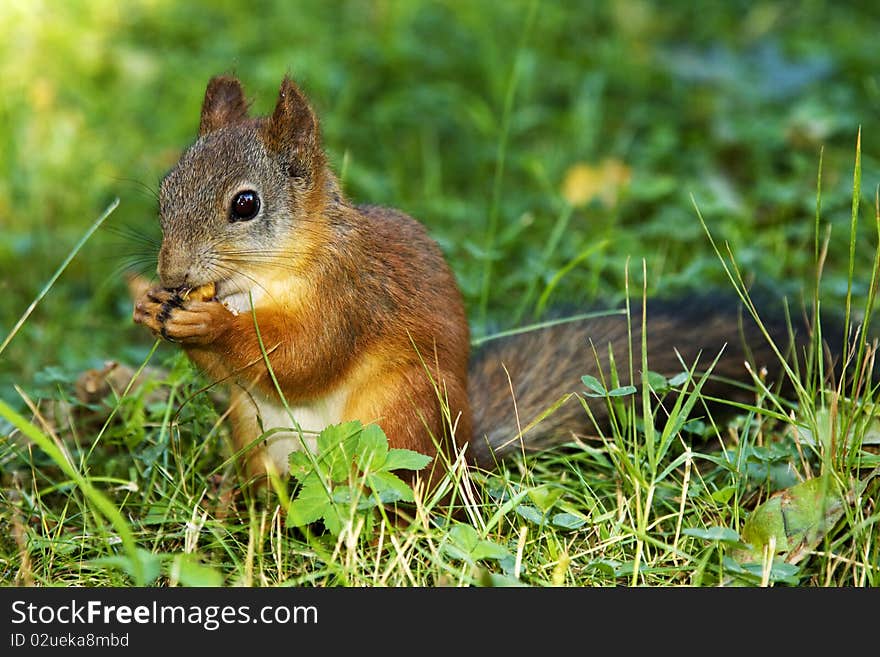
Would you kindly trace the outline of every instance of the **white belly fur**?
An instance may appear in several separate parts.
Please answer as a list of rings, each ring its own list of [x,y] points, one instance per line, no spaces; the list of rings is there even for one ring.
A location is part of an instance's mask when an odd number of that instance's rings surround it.
[[[323,397],[300,406],[290,406],[289,410],[273,399],[268,399],[256,393],[251,398],[255,406],[250,409],[255,418],[259,417],[264,433],[274,429],[287,429],[272,434],[265,440],[265,456],[278,473],[289,473],[289,454],[306,448],[317,455],[317,434],[329,425],[341,423],[343,410],[349,395],[349,390],[343,387]],[[285,289],[275,289],[270,280],[249,290],[236,292],[219,299],[233,315],[251,312],[252,304],[256,307],[265,296],[282,297]]]
[[[262,398],[254,398],[264,431],[281,428],[289,430],[275,432],[267,439],[265,449],[266,456],[278,473],[287,473],[289,469],[289,454],[294,451],[299,451],[305,447],[317,455],[317,434],[327,426],[341,422],[343,409],[349,392],[342,388],[325,397],[305,405],[290,407],[290,414],[282,404]],[[302,430],[302,435],[296,428],[297,423]],[[291,421],[291,416],[296,422]]]

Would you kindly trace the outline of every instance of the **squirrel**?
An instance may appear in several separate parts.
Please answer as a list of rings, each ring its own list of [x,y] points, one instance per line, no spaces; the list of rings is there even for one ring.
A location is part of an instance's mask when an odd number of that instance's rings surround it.
[[[252,117],[240,80],[225,74],[209,80],[201,109],[198,137],[160,183],[159,218],[163,235],[158,260],[159,284],[143,291],[134,304],[133,319],[168,341],[179,343],[193,363],[213,380],[230,385],[230,417],[235,447],[243,452],[248,477],[287,472],[289,455],[294,449],[315,449],[317,431],[348,419],[380,425],[392,446],[454,459],[463,449],[468,462],[488,469],[509,452],[542,447],[570,436],[604,430],[609,421],[606,399],[580,397],[582,375],[608,376],[611,352],[619,365],[628,354],[641,354],[641,307],[634,309],[632,323],[622,314],[569,321],[491,341],[471,358],[469,326],[462,294],[440,248],[419,222],[399,210],[353,203],[346,198],[323,150],[318,118],[302,90],[286,75],[271,115]],[[671,304],[649,302],[646,308],[646,339],[650,369],[668,377],[720,354],[703,394],[747,402],[755,393],[730,382],[752,383],[745,360],[774,376],[781,371],[780,360],[755,322],[731,303],[705,295]],[[772,338],[789,347],[790,327],[782,320],[767,326]],[[541,412],[565,396],[569,400],[537,423]],[[809,343],[808,331],[796,331],[797,350]],[[631,367],[620,367],[620,385],[630,383]],[[590,405],[591,422],[581,403]]]

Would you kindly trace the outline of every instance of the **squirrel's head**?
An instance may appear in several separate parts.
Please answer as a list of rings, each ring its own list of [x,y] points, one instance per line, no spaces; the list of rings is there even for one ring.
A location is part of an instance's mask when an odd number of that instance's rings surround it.
[[[270,116],[249,118],[248,105],[238,79],[219,75],[209,81],[203,102],[198,138],[160,184],[159,209],[163,238],[157,267],[162,286],[169,288],[193,287],[216,282],[219,296],[247,293],[262,278],[261,271],[297,268],[297,258],[307,253],[310,235],[314,235],[315,223],[320,219],[328,187],[335,185],[322,149],[317,118],[304,95],[288,77],[283,80],[274,112]]]

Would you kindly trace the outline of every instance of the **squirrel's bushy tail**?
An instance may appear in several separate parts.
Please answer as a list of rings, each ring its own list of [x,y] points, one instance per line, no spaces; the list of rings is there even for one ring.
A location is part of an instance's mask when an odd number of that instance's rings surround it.
[[[571,439],[572,435],[608,435],[609,419],[607,399],[579,395],[590,406],[593,422],[574,393],[586,392],[580,377],[588,374],[604,382],[606,389],[633,384],[641,394],[642,312],[641,305],[631,306],[629,317],[624,313],[565,322],[491,341],[473,355],[469,376],[469,391],[474,420],[474,437],[469,448],[472,462],[487,468],[510,452],[539,449]],[[674,301],[648,301],[646,314],[647,361],[649,370],[670,377],[697,366],[696,373],[704,373],[721,353],[701,391],[704,396],[745,403],[755,402],[753,379],[744,363],[748,362],[756,373],[766,370],[768,386],[780,380],[783,392],[792,390],[779,358],[753,318],[734,295],[702,295]],[[758,315],[778,350],[792,362],[795,353],[801,373],[813,338],[802,315],[794,315],[788,322],[781,301],[758,306]],[[565,396],[569,398],[538,422],[534,421]],[[610,354],[619,379],[612,384]],[[822,333],[837,340],[838,332],[835,328]],[[837,357],[839,347],[828,350]]]

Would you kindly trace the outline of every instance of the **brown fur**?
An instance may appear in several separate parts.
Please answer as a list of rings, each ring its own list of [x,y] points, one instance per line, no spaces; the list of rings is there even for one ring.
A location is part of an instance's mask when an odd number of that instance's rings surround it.
[[[430,454],[468,445],[471,461],[486,466],[518,447],[514,400],[523,428],[558,398],[582,392],[581,375],[608,376],[610,345],[623,385],[630,382],[629,353],[634,354],[636,380],[640,369],[640,313],[635,313],[630,344],[625,317],[619,316],[573,322],[491,343],[469,367],[469,332],[461,294],[441,251],[419,222],[396,210],[349,204],[328,166],[321,146],[318,120],[301,91],[285,77],[274,112],[267,117],[251,118],[238,80],[221,76],[209,82],[202,110],[199,138],[163,182],[160,199],[163,241],[159,262],[160,286],[139,291],[133,319],[169,340],[181,343],[192,361],[212,379],[232,384],[231,422],[239,450],[261,435],[253,398],[279,399],[265,362],[267,358],[285,400],[291,405],[308,404],[346,386],[343,419],[380,423],[392,445]],[[673,309],[647,309],[649,368],[666,375],[676,374],[697,360],[706,366],[725,348],[714,373],[747,381],[745,344],[757,350],[751,357],[759,368],[777,363],[750,319],[741,323],[734,304],[705,305],[705,300]],[[575,396],[521,438],[531,447],[592,430]],[[239,222],[229,214],[229,200],[241,187],[257,186],[264,204],[257,219]],[[261,295],[251,311],[232,312],[218,299],[246,288]],[[588,400],[600,430],[608,423],[604,400]],[[248,472],[259,475],[265,466],[258,448],[247,453]],[[216,296],[181,293],[217,282]],[[719,395],[722,384],[712,382],[704,390]]]
[[[163,212],[163,243],[159,271],[163,285],[142,293],[135,306],[134,319],[166,338],[182,344],[191,360],[213,380],[229,380],[234,384],[232,422],[239,449],[260,435],[244,391],[278,399],[266,366],[255,324],[283,396],[290,405],[309,403],[345,384],[351,391],[342,418],[380,423],[393,445],[432,454],[451,434],[443,414],[443,403],[448,402],[459,444],[470,440],[470,410],[466,399],[469,335],[461,294],[439,248],[417,221],[393,209],[351,206],[342,195],[319,147],[317,120],[303,95],[288,78],[283,82],[275,112],[268,118],[245,122],[240,113],[244,98],[227,79],[209,84],[202,113],[201,139],[170,176],[168,207],[191,204],[174,186],[185,186],[192,174],[185,169],[190,161],[198,162],[214,139],[222,147],[230,129],[218,116],[234,124],[240,139],[259,139],[291,181],[287,199],[300,222],[282,230],[282,252],[292,256],[284,263],[254,261],[248,274],[268,296],[251,312],[231,313],[220,301],[181,297],[177,286],[195,287],[210,281],[189,260],[201,228],[181,213],[177,219]],[[260,458],[255,452],[248,460],[251,474],[259,474]],[[201,172],[194,177],[193,194],[204,193],[197,185]],[[219,241],[218,251],[233,245]],[[446,394],[442,401],[435,388]]]
[[[642,309],[637,304],[630,312],[630,322],[624,313],[568,322],[489,343],[475,359],[470,372],[470,400],[474,409],[475,438],[471,446],[473,460],[486,468],[512,451],[535,450],[574,436],[605,434],[610,430],[607,399],[587,396],[581,377],[588,374],[604,382],[606,389],[633,384],[642,392]],[[747,361],[755,374],[765,373],[768,386],[778,383],[788,389],[779,358],[746,310],[740,308],[736,298],[728,294],[699,296],[667,302],[650,301],[645,309],[648,370],[670,377],[695,368],[695,379],[708,370],[711,374],[701,389],[702,395],[743,403],[754,402],[755,396]],[[802,368],[810,337],[806,326],[795,327],[793,346],[788,325],[773,305],[768,304],[763,322],[782,355],[797,353]],[[532,423],[562,397],[568,400],[542,421]],[[591,422],[581,402],[587,402],[595,422]],[[611,354],[619,380],[612,382]],[[515,422],[514,403],[520,420],[518,426]]]
[[[228,76],[216,76],[210,81],[206,91],[201,113],[199,134],[203,135],[218,129],[226,124],[243,121],[247,118],[248,106],[239,82],[235,78]]]

